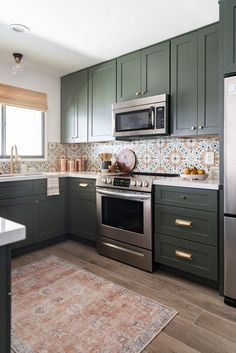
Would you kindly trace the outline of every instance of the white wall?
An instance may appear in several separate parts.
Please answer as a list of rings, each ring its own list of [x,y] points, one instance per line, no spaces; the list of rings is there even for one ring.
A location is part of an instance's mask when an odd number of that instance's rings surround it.
[[[47,93],[48,103],[48,111],[46,117],[46,142],[60,142],[60,78],[38,71],[26,68],[25,74],[21,77],[16,77],[12,76],[10,69],[10,65],[0,61],[0,83],[5,84],[11,85],[24,88],[42,92]]]

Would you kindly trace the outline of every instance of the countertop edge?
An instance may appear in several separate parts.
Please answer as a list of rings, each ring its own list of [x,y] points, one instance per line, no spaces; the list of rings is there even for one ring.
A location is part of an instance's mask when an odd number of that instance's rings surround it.
[[[26,239],[26,227],[23,225],[0,217],[0,246],[4,246],[7,245]]]

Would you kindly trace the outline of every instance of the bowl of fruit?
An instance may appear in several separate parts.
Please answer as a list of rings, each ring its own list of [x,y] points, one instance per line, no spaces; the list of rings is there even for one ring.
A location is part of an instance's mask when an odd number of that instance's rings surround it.
[[[195,167],[188,167],[184,169],[182,174],[180,174],[180,177],[184,179],[195,180],[203,180],[207,178],[208,174],[207,175],[203,169],[198,169]]]

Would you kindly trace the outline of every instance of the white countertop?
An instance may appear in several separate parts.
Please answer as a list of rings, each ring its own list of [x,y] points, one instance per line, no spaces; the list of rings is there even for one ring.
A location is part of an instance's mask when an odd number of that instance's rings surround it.
[[[10,244],[18,241],[23,240],[26,238],[26,230],[25,226],[8,220],[1,217],[0,218],[0,246],[2,246]]]
[[[204,189],[218,190],[219,188],[219,181],[217,180],[205,179],[207,180],[187,180],[180,177],[160,178],[162,177],[155,179],[154,178],[153,185],[157,185],[182,187],[186,187]]]
[[[96,179],[98,173],[94,172],[84,171],[86,172],[40,172],[20,174],[9,175],[9,174],[0,175],[0,182],[15,181],[27,180],[38,179],[45,179],[51,176],[66,177],[79,178]],[[185,187],[205,189],[219,190],[219,184],[218,180],[213,180],[209,179],[203,180],[186,180],[179,177],[169,177],[171,178],[165,177],[166,178],[160,177],[153,180],[153,185],[159,185],[172,186]]]
[[[4,174],[0,175],[0,182],[17,181],[27,180],[40,179],[45,179],[51,176],[60,177],[74,177],[92,179],[96,179],[97,173],[95,172],[89,172],[87,171],[83,172],[35,172],[20,174],[17,173],[12,175],[13,174]]]

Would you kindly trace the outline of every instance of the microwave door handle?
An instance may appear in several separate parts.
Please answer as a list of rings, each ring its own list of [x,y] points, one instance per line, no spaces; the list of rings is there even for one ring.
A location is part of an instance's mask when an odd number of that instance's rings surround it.
[[[154,125],[155,121],[154,122],[155,116],[155,107],[153,106],[150,107],[151,122],[151,128],[154,129]]]

